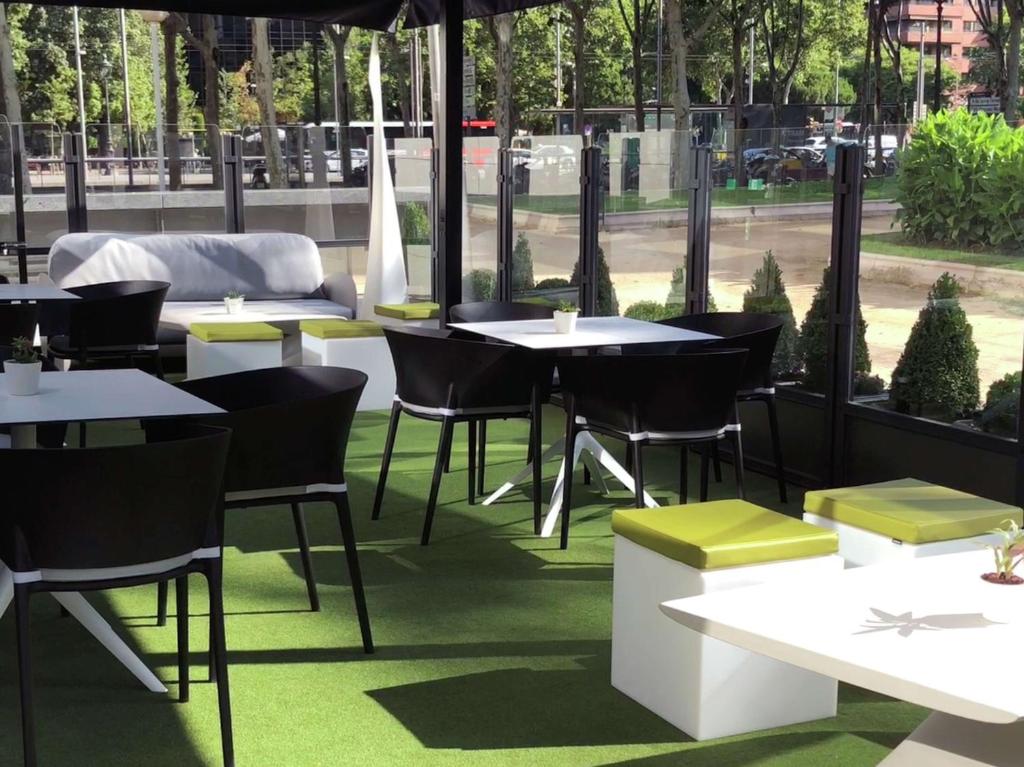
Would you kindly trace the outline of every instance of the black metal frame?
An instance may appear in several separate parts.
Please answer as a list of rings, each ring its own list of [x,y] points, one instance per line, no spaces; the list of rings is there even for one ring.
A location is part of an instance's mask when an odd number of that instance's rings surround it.
[[[88,219],[86,197],[86,177],[84,137],[80,134],[66,133],[63,137],[63,160],[65,167],[65,187],[69,232],[88,232]]]
[[[225,200],[225,232],[230,233],[245,233],[244,204],[244,166],[242,142],[241,137],[236,135],[225,135],[223,139],[223,168]]]
[[[709,286],[708,279],[710,252],[710,229],[712,180],[711,171],[711,146],[693,146],[690,151],[688,181],[687,245],[685,270],[686,284],[686,313],[694,314],[707,312]]]
[[[496,297],[498,301],[509,302],[513,301],[513,291],[512,287],[513,273],[512,255],[513,251],[513,213],[514,191],[514,173],[512,151],[508,148],[500,148],[498,154],[497,183],[497,284]]]
[[[439,17],[440,65],[444,74],[444,83],[439,95],[440,110],[434,117],[438,149],[438,168],[434,226],[437,244],[437,302],[440,306],[439,325],[444,328],[451,308],[462,301],[462,209],[463,205],[462,106],[464,18],[463,0],[442,0],[439,4]]]
[[[597,312],[598,233],[600,212],[601,166],[601,149],[595,145],[582,148],[581,157],[580,196],[579,277],[579,307],[583,316],[594,316]]]

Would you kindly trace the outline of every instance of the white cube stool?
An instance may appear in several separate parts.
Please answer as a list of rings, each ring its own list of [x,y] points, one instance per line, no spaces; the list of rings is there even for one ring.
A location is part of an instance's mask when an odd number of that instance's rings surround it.
[[[302,344],[302,364],[339,366],[359,370],[367,374],[368,380],[357,407],[358,411],[387,409],[392,406],[396,389],[396,376],[389,347],[380,325],[375,322],[332,319],[302,321],[300,325]]]
[[[396,326],[428,327],[437,328],[440,314],[439,304],[431,302],[420,302],[418,303],[396,304],[375,304],[374,309],[376,321],[383,325]]]
[[[248,370],[282,366],[282,351],[283,331],[264,322],[241,322],[237,323],[192,323],[186,340],[187,364],[187,378],[193,379],[213,376]]]
[[[839,533],[839,552],[849,567],[864,566],[892,560],[973,551],[985,544],[999,542],[999,536],[989,532],[1011,518],[1021,524],[1024,513],[1020,508],[912,478],[906,478],[860,486],[809,491],[805,495],[803,519],[807,522]]]
[[[613,623],[611,679],[613,686],[695,739],[706,740],[835,716],[837,704],[837,681],[742,649],[683,627],[660,612],[659,604],[669,600],[789,578],[813,580],[843,570],[843,561],[836,555],[837,539],[832,533],[738,499],[660,508],[616,511],[613,516],[614,546]]]

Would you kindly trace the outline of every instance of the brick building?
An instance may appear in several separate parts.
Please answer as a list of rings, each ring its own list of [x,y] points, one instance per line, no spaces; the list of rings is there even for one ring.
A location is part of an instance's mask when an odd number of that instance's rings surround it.
[[[970,68],[971,50],[988,47],[981,25],[967,0],[946,0],[942,5],[942,24],[941,35],[942,55],[949,65],[962,75],[967,73]],[[939,36],[938,21],[938,6],[936,2],[926,0],[919,2],[900,2],[888,11],[888,21],[890,32],[900,40],[903,45],[918,50],[923,35],[925,55],[933,59]]]

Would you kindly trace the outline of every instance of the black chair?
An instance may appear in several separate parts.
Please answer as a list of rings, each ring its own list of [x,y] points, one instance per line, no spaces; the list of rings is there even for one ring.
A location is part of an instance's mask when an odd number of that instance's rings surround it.
[[[372,519],[379,517],[401,413],[442,423],[421,541],[422,545],[428,544],[444,465],[450,453],[454,423],[469,422],[469,497],[473,497],[475,485],[475,422],[486,419],[530,418],[532,455],[540,456],[541,404],[546,398],[551,378],[551,363],[544,358],[513,346],[455,337],[452,331],[384,327],[396,370],[396,398],[392,409],[380,474],[375,496]],[[540,461],[533,461],[534,526],[540,531]]]
[[[20,685],[24,763],[28,767],[37,764],[33,705],[29,599],[37,593],[106,590],[174,579],[176,583],[180,700],[189,699],[188,574],[201,573],[208,581],[212,643],[211,659],[217,681],[224,764],[234,764],[222,593],[223,478],[231,435],[226,431],[181,423],[168,439],[140,445],[73,450],[20,449],[0,450],[0,480],[4,487],[4,501],[0,515],[0,560],[12,571]]]
[[[228,509],[287,504],[291,506],[311,610],[319,611],[319,601],[301,504],[305,502],[332,502],[338,515],[364,650],[370,654],[374,649],[365,599],[344,474],[345,453],[356,407],[368,377],[363,372],[344,368],[316,366],[261,369],[187,381],[177,384],[180,388],[227,411],[224,415],[202,416],[203,423],[230,428],[233,434],[225,479],[225,504]],[[167,421],[146,421],[147,433],[158,434],[167,427]],[[166,589],[160,588],[157,622],[162,622],[165,615]]]
[[[552,319],[554,309],[548,305],[524,302],[481,301],[464,303],[453,306],[449,311],[450,322],[466,323],[548,319]],[[476,494],[484,495],[486,455],[486,435],[487,419],[480,419],[477,424],[478,432],[477,484]],[[459,338],[480,339],[477,334],[465,334],[457,330],[452,334]],[[532,460],[532,451],[528,456],[528,460]],[[474,500],[471,493],[470,504]]]
[[[737,398],[741,402],[763,402],[767,408],[780,502],[787,503],[788,497],[775,398],[775,389],[771,368],[776,346],[783,326],[783,319],[777,315],[739,312],[718,312],[683,316],[662,321],[662,324],[721,336],[723,340],[704,343],[703,348],[747,348],[748,354]],[[716,456],[715,477],[720,481],[720,470]]]
[[[728,436],[733,441],[737,490],[740,498],[744,497],[742,447],[736,411],[736,394],[742,375],[747,351],[740,349],[669,355],[604,355],[564,357],[559,359],[558,366],[567,416],[565,457],[566,473],[563,484],[561,547],[567,548],[576,436],[585,430],[627,442],[631,452],[636,508],[642,508],[644,492],[643,446],[670,445],[683,447],[679,478],[681,503],[687,498],[687,450],[692,446],[703,447],[700,500],[707,500],[709,447]]]
[[[36,329],[39,319],[39,303],[0,303],[0,345],[9,346],[13,339],[21,337],[27,338],[31,341],[35,337]]]

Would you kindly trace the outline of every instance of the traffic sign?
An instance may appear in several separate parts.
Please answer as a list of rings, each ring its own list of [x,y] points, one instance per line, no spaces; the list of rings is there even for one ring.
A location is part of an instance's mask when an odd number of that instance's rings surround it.
[[[997,96],[974,94],[968,94],[968,108],[970,112],[975,113],[998,114],[1002,113],[1001,99]]]

